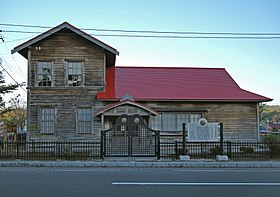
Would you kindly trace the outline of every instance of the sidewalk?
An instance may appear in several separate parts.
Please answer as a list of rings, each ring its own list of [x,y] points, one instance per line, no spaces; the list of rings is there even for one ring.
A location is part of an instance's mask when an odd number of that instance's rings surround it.
[[[134,168],[132,167],[142,168],[146,167],[153,168],[280,168],[280,161],[255,161],[251,162],[241,161],[228,161],[224,162],[210,161],[191,160],[182,162],[183,161],[117,161],[119,160],[113,161],[23,161],[18,160],[14,161],[0,161],[0,167],[129,167]]]

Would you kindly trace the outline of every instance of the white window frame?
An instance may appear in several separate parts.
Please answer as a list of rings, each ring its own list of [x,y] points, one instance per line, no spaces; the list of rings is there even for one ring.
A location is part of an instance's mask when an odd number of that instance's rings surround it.
[[[94,120],[92,108],[80,107],[81,108],[77,108],[77,115],[76,132],[78,134],[92,134],[93,132],[93,124]],[[90,115],[90,117],[87,117],[87,115]]]
[[[164,131],[182,131],[182,123],[187,123],[185,124],[191,123],[198,122],[199,119],[203,117],[203,113],[201,112],[164,112],[159,116],[151,117],[149,120],[149,125],[152,129]]]
[[[167,113],[163,113],[162,116],[162,130],[167,131],[176,131],[177,129],[176,130],[177,120],[177,115],[176,113],[168,112]]]
[[[42,107],[40,110],[40,133],[43,134],[54,134],[55,130],[55,108],[53,107]]]
[[[162,122],[161,119],[161,115],[157,115],[159,116],[152,116],[149,120],[149,127],[155,130],[161,130],[162,127],[161,122]]]
[[[36,70],[36,86],[41,87],[51,87],[53,84],[53,62],[51,61],[37,61]],[[47,67],[50,66],[50,68]],[[47,70],[50,69],[50,71]],[[38,84],[41,83],[41,85]],[[45,65],[45,69],[44,67]]]
[[[177,126],[176,130],[178,131],[182,131],[183,127],[182,129],[182,124],[185,123],[187,124],[190,123],[190,113],[178,113],[176,114],[177,122],[176,120]]]
[[[67,64],[67,69],[66,78],[67,86],[72,87],[83,86],[83,62],[81,61],[68,61]],[[80,65],[80,69],[79,70],[76,66],[79,64]],[[75,73],[74,71],[81,71]],[[71,79],[71,80],[69,79],[70,77]],[[71,74],[71,78],[70,76]]]

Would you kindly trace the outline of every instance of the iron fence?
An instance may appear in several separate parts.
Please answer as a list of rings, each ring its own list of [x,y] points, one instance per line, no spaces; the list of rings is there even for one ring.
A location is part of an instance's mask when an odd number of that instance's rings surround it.
[[[215,159],[217,154],[223,154],[227,155],[230,159],[235,160],[272,160],[270,159],[279,160],[280,158],[280,143],[267,143],[252,141],[226,141],[221,144],[220,142],[186,142],[185,145],[186,149],[184,153],[188,155],[192,158],[196,158]],[[183,146],[183,142],[179,141],[165,141],[160,143],[160,158],[169,158],[178,159],[180,155],[184,154]]]
[[[155,154],[158,159],[161,158],[178,159],[179,155],[188,154],[192,159],[196,158],[215,159],[217,154],[223,154],[228,155],[231,160],[280,160],[280,143],[267,143],[251,141],[226,141],[221,144],[220,142],[186,142],[184,147],[182,141],[161,141],[156,143]],[[45,141],[41,142],[35,141],[30,141],[26,142],[0,142],[0,159],[5,160],[17,159],[28,160],[88,160],[103,158],[100,141],[71,141],[65,142]]]
[[[280,143],[268,143],[249,141],[237,141],[235,142],[228,142],[229,151],[227,153],[231,159],[238,160],[279,160],[280,158]]]
[[[0,146],[0,159],[13,159],[36,160],[55,160],[59,159],[74,160],[85,160],[97,158],[100,158],[100,141],[72,141],[64,142],[46,141],[40,142],[30,141],[28,142],[2,142]]]
[[[220,143],[218,142],[185,142],[185,150],[184,152],[183,146],[183,142],[179,141],[162,141],[164,142],[160,142],[160,157],[165,158],[179,159],[179,155],[184,155],[184,154],[188,155],[192,158],[200,158],[211,159],[216,157],[216,155],[220,153]]]

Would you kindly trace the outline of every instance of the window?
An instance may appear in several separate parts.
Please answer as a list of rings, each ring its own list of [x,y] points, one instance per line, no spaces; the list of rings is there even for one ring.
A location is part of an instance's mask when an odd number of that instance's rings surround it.
[[[67,85],[70,86],[81,86],[82,84],[82,62],[68,62],[68,66],[67,71],[68,72],[67,77]]]
[[[55,121],[55,109],[53,108],[42,108],[41,111],[41,133],[44,133],[49,134],[54,133]]]
[[[190,123],[194,123],[198,122],[200,118],[202,118],[201,114],[190,114]]]
[[[182,128],[182,124],[184,123],[188,124],[186,123],[189,123],[189,114],[187,113],[178,113],[177,116],[177,130],[180,130],[181,132]]]
[[[52,62],[48,61],[50,62],[38,62],[37,65],[37,85],[40,86],[52,86]]]
[[[176,129],[176,114],[174,113],[163,113],[162,118],[163,123],[162,127],[163,125],[163,130],[166,131],[175,131]]]
[[[162,115],[160,116],[151,117],[149,121],[150,121],[149,124],[152,129],[167,131],[182,131],[182,124],[185,123],[187,124],[190,123],[198,122],[199,119],[202,118],[202,114],[200,113],[187,113],[189,112],[181,113],[170,112],[168,113],[162,113]]]
[[[78,109],[77,120],[77,133],[91,134],[92,132],[92,114],[92,109],[90,108],[80,108]]]
[[[157,130],[161,130],[161,116],[153,116],[155,117],[151,117],[150,120],[150,124],[149,124],[152,129]]]

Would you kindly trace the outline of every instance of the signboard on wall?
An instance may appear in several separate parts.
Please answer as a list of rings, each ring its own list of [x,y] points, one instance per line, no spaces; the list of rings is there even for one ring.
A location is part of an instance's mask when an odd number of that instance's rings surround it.
[[[218,123],[208,123],[206,119],[205,118],[201,118],[197,123],[189,123],[188,126],[188,141],[198,142],[201,141],[219,141],[219,136],[218,134],[219,130]]]

